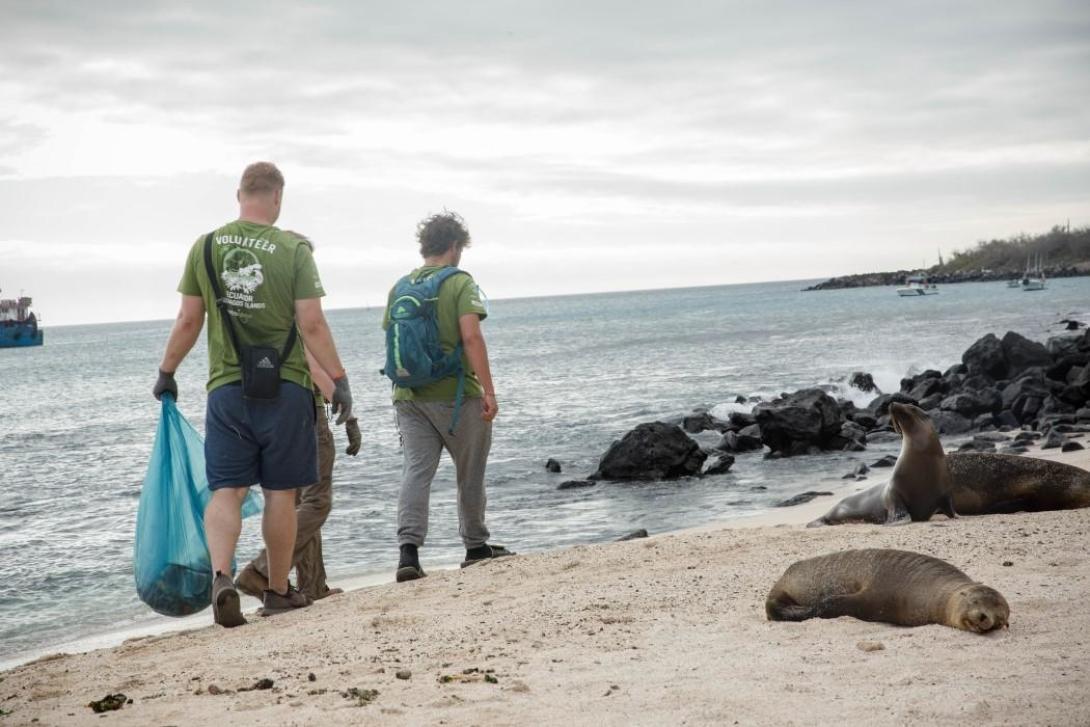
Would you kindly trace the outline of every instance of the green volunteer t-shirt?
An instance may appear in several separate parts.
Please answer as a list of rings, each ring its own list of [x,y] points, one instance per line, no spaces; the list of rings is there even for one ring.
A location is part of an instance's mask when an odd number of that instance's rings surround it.
[[[469,314],[477,314],[483,321],[488,315],[478,286],[470,274],[462,272],[447,279],[440,287],[436,311],[438,322],[440,345],[445,353],[453,351],[461,340],[459,317]],[[443,402],[454,401],[457,391],[457,376],[452,376],[431,384],[413,389],[394,386],[393,401],[418,401]],[[463,367],[466,374],[464,395],[468,398],[479,398],[483,392],[480,382],[472,368],[468,358],[463,352]],[[412,276],[426,276],[442,270],[441,266],[426,266],[413,270]],[[390,325],[389,312],[394,292],[391,288],[382,324],[384,330]]]
[[[212,256],[221,292],[225,298],[241,344],[270,346],[282,351],[294,322],[294,304],[296,300],[323,297],[324,292],[310,248],[299,238],[273,226],[244,221],[234,221],[213,232]],[[241,380],[238,355],[229,338],[207,274],[204,258],[204,243],[206,235],[202,235],[191,248],[178,290],[182,295],[202,296],[208,314],[207,331],[209,362],[208,391]],[[281,378],[311,389],[312,383],[303,349],[302,340],[298,339],[281,367]]]

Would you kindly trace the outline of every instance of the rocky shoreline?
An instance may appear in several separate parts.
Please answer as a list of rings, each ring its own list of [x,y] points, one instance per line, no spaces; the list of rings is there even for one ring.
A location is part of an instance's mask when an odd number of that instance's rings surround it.
[[[763,452],[764,458],[780,458],[834,451],[865,451],[869,439],[895,439],[887,409],[892,402],[912,403],[927,411],[941,435],[973,437],[960,450],[996,451],[999,443],[1010,453],[1025,453],[1027,444],[1042,440],[1042,448],[1084,449],[1076,439],[1090,431],[1090,329],[1081,333],[1056,336],[1043,345],[1012,331],[1000,338],[990,333],[975,341],[947,371],[928,370],[902,379],[898,392],[881,393],[869,373],[854,372],[848,385],[876,395],[864,409],[819,387],[783,394],[772,401],[756,401],[751,412],[735,411],[723,420],[700,408],[677,420],[642,423],[612,444],[601,458],[597,471],[585,479],[564,481],[558,489],[590,488],[600,481],[637,482],[713,476],[728,473],[738,454]],[[694,436],[706,432],[718,433],[717,443],[703,447]],[[752,403],[739,397],[738,404]],[[862,477],[864,472],[847,476]]]
[[[901,286],[909,276],[922,274],[920,270],[898,270],[900,271],[882,272],[839,276],[803,289],[804,292],[846,289],[880,286]],[[971,282],[1000,282],[1022,277],[1023,271],[1015,269],[979,270],[950,272],[924,271],[931,282],[938,284],[951,284]],[[1083,265],[1049,267],[1044,270],[1049,279],[1084,276],[1090,275],[1090,269]]]

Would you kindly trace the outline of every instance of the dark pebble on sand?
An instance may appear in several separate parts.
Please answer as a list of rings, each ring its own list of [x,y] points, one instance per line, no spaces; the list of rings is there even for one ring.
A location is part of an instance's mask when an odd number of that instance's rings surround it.
[[[550,458],[546,463],[545,467],[548,472],[555,473],[559,473],[563,470],[560,464],[557,460]]]
[[[397,679],[402,680],[407,680],[411,679],[412,675],[411,671],[407,669],[404,669],[397,671],[395,675]]]
[[[871,465],[872,468],[894,467],[897,461],[897,457],[893,455],[888,455],[883,457]]]
[[[643,538],[647,538],[649,534],[646,529],[639,529],[628,533],[616,539],[617,542],[626,541]]]
[[[317,676],[312,672],[308,674],[308,681],[312,682],[316,682],[317,680]]]
[[[96,713],[119,710],[127,703],[133,703],[125,695],[121,693],[115,694],[108,694],[103,698],[99,700],[94,700],[86,705]]]
[[[1083,450],[1086,448],[1083,445],[1077,442],[1072,441],[1068,441],[1062,445],[1061,450],[1063,452],[1067,452]]]
[[[1014,565],[1013,562],[1008,560],[1009,561],[1005,561],[1001,564],[1005,567],[1010,567]]]
[[[274,680],[267,678],[262,678],[249,687],[245,687],[239,688],[238,692],[258,691],[271,689],[274,685]]]

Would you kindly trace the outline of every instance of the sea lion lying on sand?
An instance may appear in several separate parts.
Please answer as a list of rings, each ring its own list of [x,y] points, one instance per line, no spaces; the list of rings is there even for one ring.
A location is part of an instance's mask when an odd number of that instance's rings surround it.
[[[948,454],[943,457],[947,471],[949,492],[956,512],[965,515],[997,514],[1024,511],[1030,512],[1090,507],[1090,473],[1077,467],[1053,461],[1005,454],[965,452]],[[886,502],[887,490],[893,486],[892,479],[889,485],[880,484],[842,500],[821,518],[809,523],[809,527],[860,522],[869,523],[889,522]],[[902,447],[902,458],[906,455]]]
[[[772,621],[800,621],[812,618],[835,618],[843,616],[907,626],[917,626],[936,623],[977,633],[982,633],[1009,626],[1009,605],[998,591],[973,581],[957,568],[939,559],[912,552],[887,549],[865,549],[844,551],[800,561],[790,566],[772,588],[766,600],[766,615]]]

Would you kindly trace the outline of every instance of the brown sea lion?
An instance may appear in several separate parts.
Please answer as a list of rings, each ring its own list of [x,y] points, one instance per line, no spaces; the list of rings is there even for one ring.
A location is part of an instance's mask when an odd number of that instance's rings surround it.
[[[963,515],[977,515],[1074,509],[1090,507],[1090,472],[1064,463],[1022,456],[991,453],[949,453],[945,458],[949,479],[950,493],[955,511]],[[810,523],[810,527],[851,523],[882,523],[887,521],[885,498],[888,485],[879,484],[862,492],[846,497],[820,518]]]
[[[884,492],[884,503],[887,523],[929,520],[936,511],[941,511],[949,517],[956,517],[950,493],[950,480],[944,451],[937,432],[926,412],[914,405],[895,402],[888,407],[892,425],[902,438],[902,447],[890,481]]]
[[[844,551],[800,561],[791,565],[772,588],[766,600],[766,615],[772,621],[800,621],[812,618],[835,618],[843,616],[907,626],[917,626],[935,623],[978,633],[982,633],[1008,626],[1010,606],[998,591],[974,581],[954,566],[936,558],[912,552],[887,549],[865,549]]]

